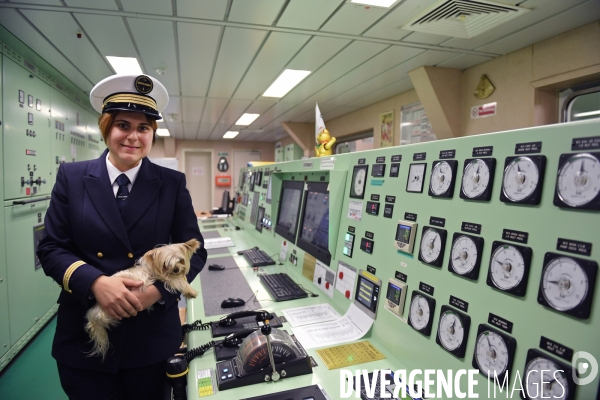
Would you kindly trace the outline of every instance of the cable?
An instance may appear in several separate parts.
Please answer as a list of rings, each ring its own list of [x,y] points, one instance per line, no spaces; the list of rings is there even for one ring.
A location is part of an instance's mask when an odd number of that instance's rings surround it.
[[[202,357],[206,351],[215,346],[215,342],[211,341],[206,344],[203,345],[193,349],[189,350],[185,353],[185,357],[188,364],[194,359],[198,357]]]
[[[185,339],[185,335],[190,332],[193,331],[200,331],[207,330],[211,328],[211,323],[202,323],[201,319],[197,321],[195,321],[191,324],[186,324],[182,325],[182,343]]]
[[[318,297],[319,295],[313,292],[308,290],[304,287],[303,286],[303,285],[297,283],[298,286],[305,291],[305,292],[310,293],[311,297]]]

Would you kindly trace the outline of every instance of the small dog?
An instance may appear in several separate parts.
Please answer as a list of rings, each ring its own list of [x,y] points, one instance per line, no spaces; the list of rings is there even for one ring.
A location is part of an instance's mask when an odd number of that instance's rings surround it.
[[[184,243],[174,244],[156,248],[147,252],[129,269],[118,272],[112,276],[120,276],[134,280],[144,281],[139,290],[144,290],[156,281],[163,281],[166,289],[172,293],[179,292],[187,298],[195,298],[198,292],[191,287],[187,280],[186,275],[189,271],[191,257],[200,246],[200,242],[194,238]],[[112,317],[97,304],[89,309],[86,315],[88,322],[84,328],[95,345],[88,357],[101,355],[104,361],[109,345],[107,329],[115,326],[120,322]]]

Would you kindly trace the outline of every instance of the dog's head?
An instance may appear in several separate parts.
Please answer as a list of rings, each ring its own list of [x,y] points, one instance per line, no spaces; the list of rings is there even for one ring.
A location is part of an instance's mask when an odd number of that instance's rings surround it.
[[[190,268],[190,260],[195,251],[200,247],[200,242],[194,238],[186,242],[168,245],[156,248],[145,253],[141,262],[151,267],[155,276],[160,280],[165,282],[179,277],[185,277]]]

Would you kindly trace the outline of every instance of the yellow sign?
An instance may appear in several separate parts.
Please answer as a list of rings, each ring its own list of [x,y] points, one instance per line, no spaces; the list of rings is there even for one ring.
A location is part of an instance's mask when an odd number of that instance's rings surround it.
[[[387,358],[380,352],[368,341],[362,341],[362,342],[347,344],[316,350],[316,352],[329,370],[347,367]]]

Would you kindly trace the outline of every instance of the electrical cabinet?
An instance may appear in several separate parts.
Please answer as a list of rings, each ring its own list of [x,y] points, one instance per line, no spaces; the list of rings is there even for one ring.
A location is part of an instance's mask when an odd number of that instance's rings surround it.
[[[284,152],[284,161],[290,161],[297,160],[301,159],[303,155],[303,151],[300,146],[294,143],[293,143],[286,146],[285,145]]]
[[[2,212],[0,212],[0,321],[8,321],[9,316],[8,309],[8,283],[7,278],[6,255],[5,237],[4,228],[4,216]],[[9,324],[7,323],[0,323],[0,358],[7,352],[10,347]],[[0,173],[0,198],[4,199],[4,184],[3,186],[4,177],[2,173]],[[4,166],[3,161],[3,141],[0,140],[0,165]],[[1,139],[4,126],[4,122],[0,126],[0,137]],[[0,76],[0,93],[3,88],[1,73]],[[0,110],[2,107],[2,96],[0,96]],[[2,57],[0,57],[0,70],[2,67]]]
[[[282,147],[276,147],[275,150],[275,162],[283,162],[284,160],[284,148]]]

